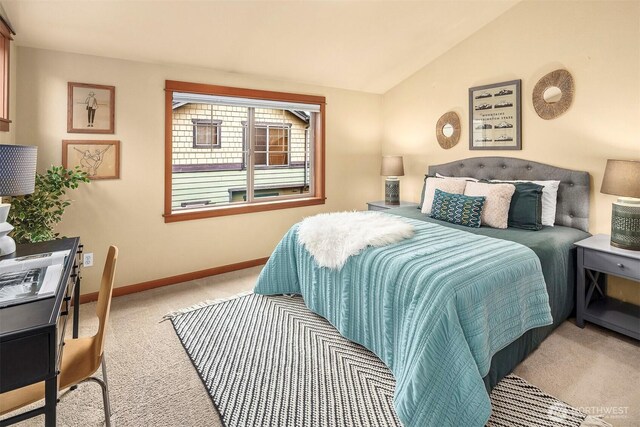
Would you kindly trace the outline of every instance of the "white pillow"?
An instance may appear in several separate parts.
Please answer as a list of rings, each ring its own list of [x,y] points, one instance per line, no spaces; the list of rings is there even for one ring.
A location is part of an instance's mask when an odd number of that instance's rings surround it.
[[[435,194],[435,190],[438,189],[445,192],[453,194],[464,194],[464,192],[467,181],[458,179],[446,179],[430,177],[426,179],[425,188],[424,199],[421,212],[427,214],[431,214],[433,201]]]
[[[477,181],[479,180],[471,177],[452,177],[444,176],[438,173],[436,173],[436,177],[439,178],[457,179],[475,182],[479,182]]]
[[[557,194],[560,182],[555,180],[542,181],[520,180],[493,180],[490,182],[529,182],[543,186],[541,221],[542,225],[550,226],[554,226],[555,222],[557,199]]]
[[[466,186],[464,194],[468,196],[485,196],[485,202],[481,214],[481,223],[490,227],[504,229],[508,228],[508,217],[511,199],[515,191],[515,186],[512,184],[492,184],[486,183],[468,182]]]

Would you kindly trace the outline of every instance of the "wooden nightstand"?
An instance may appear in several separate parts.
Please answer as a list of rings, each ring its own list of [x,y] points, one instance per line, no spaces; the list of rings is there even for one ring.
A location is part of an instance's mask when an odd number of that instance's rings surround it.
[[[413,207],[417,208],[418,204],[416,203],[401,201],[399,205],[388,205],[383,201],[374,201],[372,202],[367,202],[369,212],[370,211],[382,211],[394,208],[403,207]]]
[[[610,274],[640,282],[640,251],[634,251],[616,248],[610,245],[610,235],[599,234],[575,243],[577,247],[577,269],[576,320],[577,325],[582,328],[585,321],[591,322],[640,340],[640,306],[620,301],[606,296],[606,276]]]

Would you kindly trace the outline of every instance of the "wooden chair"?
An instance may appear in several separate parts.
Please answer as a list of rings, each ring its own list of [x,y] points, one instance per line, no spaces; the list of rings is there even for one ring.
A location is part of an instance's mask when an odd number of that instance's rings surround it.
[[[63,390],[84,382],[93,381],[101,386],[103,398],[106,426],[110,427],[111,415],[104,348],[105,331],[109,315],[115,271],[118,254],[118,247],[110,246],[103,272],[96,310],[96,314],[99,320],[98,332],[92,337],[65,340],[59,377],[58,378],[59,390]],[[41,382],[0,394],[0,416],[44,398],[45,391],[44,382]],[[103,380],[92,376],[102,366]]]

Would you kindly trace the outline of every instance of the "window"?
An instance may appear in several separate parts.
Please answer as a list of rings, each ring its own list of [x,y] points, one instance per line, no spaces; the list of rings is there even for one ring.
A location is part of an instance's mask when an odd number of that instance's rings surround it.
[[[259,123],[255,125],[255,166],[287,166],[289,163],[289,143],[292,124],[281,125],[277,124],[261,124]],[[247,139],[246,124],[243,136],[244,147],[248,147],[249,143]],[[305,141],[308,136],[305,133]]]
[[[210,120],[192,119],[193,125],[193,148],[221,148],[221,133],[220,131],[222,120]]]
[[[0,131],[8,132],[11,121],[9,119],[9,93],[10,87],[9,83],[10,65],[10,43],[12,39],[12,34],[16,35],[3,17],[0,17]]]
[[[166,81],[165,127],[165,222],[312,205],[324,203],[324,97],[245,89],[170,81]]]

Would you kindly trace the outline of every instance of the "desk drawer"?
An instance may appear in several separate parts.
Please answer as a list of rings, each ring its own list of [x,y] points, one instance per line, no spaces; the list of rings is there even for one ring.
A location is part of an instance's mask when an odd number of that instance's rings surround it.
[[[632,259],[613,254],[590,250],[584,250],[584,267],[619,276],[630,278],[636,280],[640,280],[640,260]]]
[[[0,394],[35,382],[44,380],[52,371],[49,356],[50,352],[49,344],[53,336],[48,333],[45,332],[5,341],[0,345],[0,359],[2,362],[0,365]]]
[[[67,314],[61,313],[58,319],[56,327],[56,331],[57,339],[56,343],[57,347],[56,352],[56,370],[60,370],[60,364],[62,359],[62,355],[64,342],[65,332],[68,316]]]
[[[75,286],[76,275],[77,275],[79,269],[77,265],[74,265],[72,273],[68,281],[64,299],[61,305],[60,313],[58,317],[57,326],[56,324],[57,348],[56,357],[57,365],[56,369],[59,370],[60,364],[62,359],[62,355],[67,322],[71,313],[72,308],[70,304]]]

